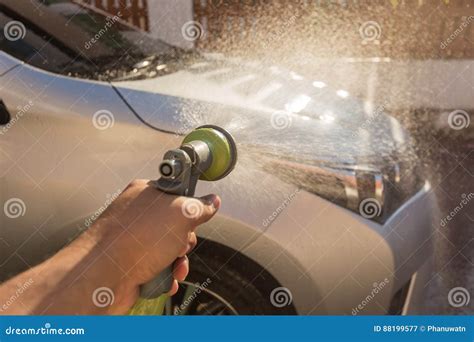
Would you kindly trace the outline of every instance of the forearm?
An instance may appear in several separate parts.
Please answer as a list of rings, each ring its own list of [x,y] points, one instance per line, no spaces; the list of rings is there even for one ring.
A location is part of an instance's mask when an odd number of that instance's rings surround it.
[[[70,245],[48,260],[11,279],[0,286],[0,314],[89,314],[112,313],[125,313],[132,304],[137,292],[138,285],[134,283],[126,269],[129,265],[123,265],[121,260],[114,260],[115,249],[113,245],[120,245],[123,235],[119,228],[115,233],[104,236],[97,227],[92,227],[90,231],[86,232]]]

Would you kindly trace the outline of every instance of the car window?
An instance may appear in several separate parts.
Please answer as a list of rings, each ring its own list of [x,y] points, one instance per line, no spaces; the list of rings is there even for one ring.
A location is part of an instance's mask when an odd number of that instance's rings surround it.
[[[62,74],[95,79],[116,78],[132,70],[136,64],[145,59],[160,56],[166,56],[177,61],[184,52],[129,25],[120,19],[120,12],[116,15],[104,14],[84,5],[68,1],[50,1],[46,2],[31,0],[37,3],[34,7],[28,2],[23,2],[4,0],[0,3],[0,30],[5,33],[1,36],[0,49],[29,64],[49,71]],[[20,38],[13,36],[8,37],[8,29],[14,34],[20,34]]]
[[[61,71],[59,66],[66,65],[71,62],[72,58],[55,46],[48,43],[47,37],[39,34],[31,30],[26,30],[23,39],[17,39],[2,35],[0,39],[0,49],[14,57],[34,66],[53,72],[60,73]],[[4,28],[9,23],[15,23],[14,19],[0,12],[0,27]],[[17,27],[21,30],[21,26]]]

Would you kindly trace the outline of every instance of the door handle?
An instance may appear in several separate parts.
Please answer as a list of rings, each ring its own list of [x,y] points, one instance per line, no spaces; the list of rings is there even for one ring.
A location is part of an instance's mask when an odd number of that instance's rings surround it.
[[[11,118],[10,114],[3,101],[0,98],[0,125],[5,125],[9,123],[11,119]]]

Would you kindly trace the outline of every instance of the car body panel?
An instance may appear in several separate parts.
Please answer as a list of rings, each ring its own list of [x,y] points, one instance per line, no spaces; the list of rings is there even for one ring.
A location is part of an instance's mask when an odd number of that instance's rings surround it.
[[[21,64],[24,63],[20,61],[11,57],[7,54],[2,51],[0,51],[0,76],[4,75],[5,74],[16,66]]]
[[[376,286],[374,284],[385,283],[384,291],[380,291],[373,299],[365,304],[358,314],[386,314],[391,298],[401,287],[407,283],[415,272],[433,254],[431,238],[432,233],[431,218],[437,207],[434,195],[428,184],[398,210],[386,224],[380,225],[341,208],[327,200],[300,190],[291,202],[272,223],[267,231],[241,252],[258,262],[287,288],[291,291],[294,305],[299,314],[352,314],[354,309],[361,304]],[[228,245],[234,238],[231,232],[235,229],[230,221],[221,224],[218,232],[206,232],[206,238]]]

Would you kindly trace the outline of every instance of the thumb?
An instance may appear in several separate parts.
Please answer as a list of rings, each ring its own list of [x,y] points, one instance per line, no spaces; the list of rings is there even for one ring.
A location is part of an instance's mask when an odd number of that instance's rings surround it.
[[[210,194],[205,196],[198,198],[202,204],[202,210],[200,211],[200,215],[195,218],[196,225],[199,225],[204,223],[210,220],[216,213],[220,207],[221,203],[220,197],[214,194]]]

